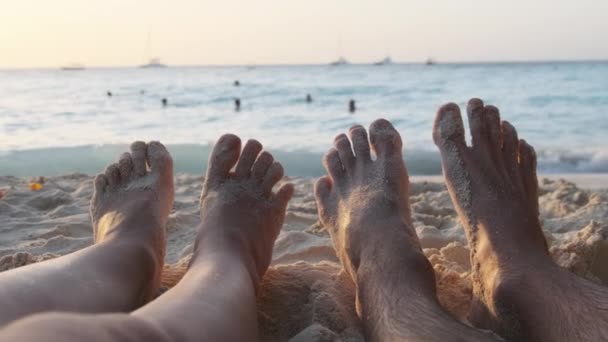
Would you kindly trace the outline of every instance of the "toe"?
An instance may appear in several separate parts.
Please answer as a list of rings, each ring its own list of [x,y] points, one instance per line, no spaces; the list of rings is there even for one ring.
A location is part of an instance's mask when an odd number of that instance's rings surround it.
[[[315,182],[314,191],[317,201],[323,201],[328,198],[331,192],[331,189],[332,185],[331,180],[327,177],[325,176],[320,178]]]
[[[94,196],[100,195],[101,194],[105,191],[107,186],[108,186],[109,182],[105,174],[99,174],[95,177],[94,182]]]
[[[350,142],[348,138],[345,134],[339,134],[334,140],[334,146],[338,152],[340,158],[345,169],[346,173],[353,169],[355,161],[355,157],[354,157],[352,148]]]
[[[515,188],[521,192],[525,192],[523,181],[520,171],[519,162],[519,141],[516,129],[508,121],[503,121],[502,124],[503,146],[502,152],[503,156],[503,161],[507,174]]]
[[[207,185],[220,184],[224,182],[228,176],[230,171],[234,166],[239,158],[241,142],[239,137],[231,134],[221,136],[214,146],[209,158],[206,180]]]
[[[331,148],[328,152],[323,159],[323,164],[332,180],[337,183],[337,182],[341,182],[345,174],[345,172],[337,150],[335,148]]]
[[[293,195],[295,190],[294,185],[290,183],[286,183],[282,185],[281,186],[277,192],[275,198],[275,200],[277,204],[281,210],[281,212],[284,212],[287,207],[288,202],[289,202]]]
[[[503,161],[508,173],[511,178],[515,177],[519,177],[518,170],[518,158],[519,142],[517,133],[514,127],[507,121],[502,121],[502,129],[503,145],[502,149]]]
[[[470,177],[465,164],[465,154],[468,150],[465,141],[463,124],[459,107],[452,102],[441,107],[438,112],[434,123],[433,134],[434,143],[439,147],[442,161],[443,174],[451,196],[456,206],[468,206],[470,202],[470,195],[466,190],[470,188]]]
[[[433,133],[433,139],[435,143],[440,149],[442,152],[448,149],[452,149],[455,147],[460,150],[466,149],[466,144],[464,136],[464,129],[460,109],[455,103],[450,103],[441,107],[438,111],[434,122]]]
[[[105,175],[108,181],[108,185],[111,187],[114,187],[119,185],[121,180],[120,176],[120,172],[118,164],[115,163],[108,166],[105,171]]]
[[[401,156],[402,144],[401,137],[390,122],[384,119],[379,119],[370,124],[370,143],[377,157],[390,157],[396,155]]]
[[[274,161],[273,156],[268,152],[264,150],[259,156],[254,163],[251,173],[252,178],[261,183],[265,179],[266,175]]]
[[[536,171],[536,154],[532,146],[528,144],[525,140],[520,140],[519,145],[519,151],[520,173],[527,196],[531,207],[535,209],[535,213],[538,217],[538,181]]]
[[[132,143],[130,148],[131,152],[131,157],[133,165],[133,175],[137,177],[141,177],[145,175],[147,170],[146,165],[146,153],[147,147],[146,143],[141,141],[137,141]]]
[[[248,178],[251,174],[251,169],[260,152],[261,152],[263,147],[261,143],[256,140],[249,140],[244,147],[237,165],[235,171],[236,177],[241,179]]]
[[[314,186],[314,191],[317,204],[318,214],[322,222],[325,224],[331,216],[329,202],[329,198],[331,193],[332,185],[331,179],[325,176],[318,179]]]
[[[133,172],[133,162],[130,153],[123,153],[120,158],[119,160],[118,167],[119,165],[120,176],[123,181],[126,181],[130,179]]]
[[[172,158],[170,154],[164,145],[157,141],[153,141],[148,144],[146,158],[147,162],[150,166],[151,172],[163,174],[172,173],[173,166],[173,162]]]
[[[283,166],[278,162],[274,162],[269,168],[266,174],[262,183],[262,188],[265,194],[268,195],[272,192],[272,190],[279,180],[281,180],[284,174]]]
[[[353,149],[355,153],[356,162],[361,163],[370,162],[371,158],[368,138],[367,133],[364,127],[359,125],[356,125],[350,128],[349,133],[353,145]]]
[[[484,117],[484,105],[482,100],[476,98],[472,98],[468,103],[467,108],[467,113],[469,122],[469,126],[472,140],[472,146],[474,149],[485,148],[487,147],[487,133],[485,128]]]
[[[501,125],[501,121],[499,111],[497,107],[491,106],[486,106],[484,109],[484,116],[485,130],[487,134],[489,145],[490,150],[493,156],[500,156],[501,152],[500,154],[502,144]]]

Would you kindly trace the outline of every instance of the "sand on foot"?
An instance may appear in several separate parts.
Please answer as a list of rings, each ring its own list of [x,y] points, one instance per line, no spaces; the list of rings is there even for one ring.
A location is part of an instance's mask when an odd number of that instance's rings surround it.
[[[283,229],[275,245],[272,266],[264,277],[258,301],[261,341],[363,341],[354,305],[354,288],[348,276],[342,272],[327,233],[318,222],[317,212],[312,190],[313,179],[295,178],[289,180],[296,185],[296,192],[289,206]],[[38,191],[29,190],[28,180],[0,175],[0,190],[5,194],[0,200],[0,272],[76,251],[93,243],[92,231],[88,210],[93,188],[91,177],[79,174],[47,178],[44,187]],[[608,269],[602,266],[608,261],[608,190],[584,190],[567,181],[543,179],[540,183],[540,208],[541,222],[554,260],[564,268],[598,283],[608,285]],[[425,253],[435,268],[439,300],[456,317],[464,320],[469,310],[471,295],[469,251],[463,231],[444,185],[438,182],[414,181],[409,189],[414,224]],[[167,251],[163,287],[173,286],[183,274],[189,259],[199,220],[199,199],[203,177],[182,174],[175,177],[175,204],[167,225]]]

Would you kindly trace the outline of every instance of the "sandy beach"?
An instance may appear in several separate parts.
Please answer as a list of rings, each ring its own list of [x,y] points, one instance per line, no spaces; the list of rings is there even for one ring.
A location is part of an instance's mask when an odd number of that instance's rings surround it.
[[[258,301],[261,341],[363,341],[354,306],[354,291],[349,278],[342,273],[328,235],[319,223],[310,178],[287,179],[296,185],[296,193],[289,206],[284,227],[275,245],[272,266],[264,278]],[[92,178],[83,173],[47,178],[41,191],[30,191],[27,179],[0,175],[0,190],[6,194],[0,200],[0,272],[31,263],[67,254],[92,244],[92,233],[88,210],[92,190]],[[608,259],[608,175],[564,175],[541,179],[540,206],[541,221],[555,262],[579,275],[600,283],[608,284],[608,270],[603,266]],[[447,192],[439,177],[412,177],[410,192],[414,224],[425,252],[435,268],[439,298],[445,308],[464,321],[470,304],[471,290],[469,278],[470,263],[466,240]],[[178,279],[188,261],[199,220],[198,202],[203,180],[200,176],[180,174],[175,177],[176,202],[167,227],[168,237],[164,287],[171,287]]]

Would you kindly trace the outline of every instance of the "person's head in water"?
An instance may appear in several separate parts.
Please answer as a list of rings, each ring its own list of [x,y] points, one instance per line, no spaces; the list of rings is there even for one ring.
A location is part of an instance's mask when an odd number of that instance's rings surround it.
[[[237,87],[241,85],[240,84],[239,80],[235,80],[233,84],[235,84],[233,85]]]
[[[235,111],[240,111],[241,106],[241,102],[239,98],[235,98],[234,102],[235,106]]]
[[[349,102],[349,111],[350,113],[354,113],[356,111],[356,107],[355,100],[351,99]]]
[[[165,98],[164,98],[161,100],[163,107],[166,107],[168,103],[168,100]]]
[[[108,97],[112,97],[113,95],[111,91],[107,91],[107,95]]]
[[[312,96],[309,94],[307,94],[306,97],[306,101],[307,103],[311,103],[313,100],[312,101]]]

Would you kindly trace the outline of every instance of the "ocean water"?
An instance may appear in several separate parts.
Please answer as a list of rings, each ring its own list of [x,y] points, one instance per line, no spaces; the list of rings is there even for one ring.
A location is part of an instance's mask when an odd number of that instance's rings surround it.
[[[433,66],[402,64],[383,66],[355,65],[341,66],[171,67],[166,69],[104,68],[76,71],[46,70],[0,70],[0,173],[27,176],[73,172],[94,173],[116,157],[134,140],[159,140],[167,144],[175,157],[177,171],[201,172],[204,167],[209,145],[223,133],[232,132],[242,137],[258,139],[283,162],[291,175],[315,176],[321,173],[320,160],[322,153],[330,147],[334,136],[356,123],[367,125],[379,116],[391,120],[404,137],[409,170],[413,174],[437,174],[441,173],[438,155],[431,136],[432,122],[437,108],[445,102],[456,102],[464,108],[469,97],[479,97],[500,108],[502,117],[516,126],[520,135],[537,149],[540,173],[608,172],[608,63],[596,62],[580,63],[441,64]],[[350,115],[347,104],[350,99],[356,100],[358,111]],[[241,99],[242,109],[236,113],[233,102],[236,97]],[[306,93],[313,95],[313,103],[305,103]],[[168,98],[168,107],[161,106],[161,98]],[[233,81],[239,79],[241,87],[233,87]],[[111,90],[113,97],[105,96]]]

